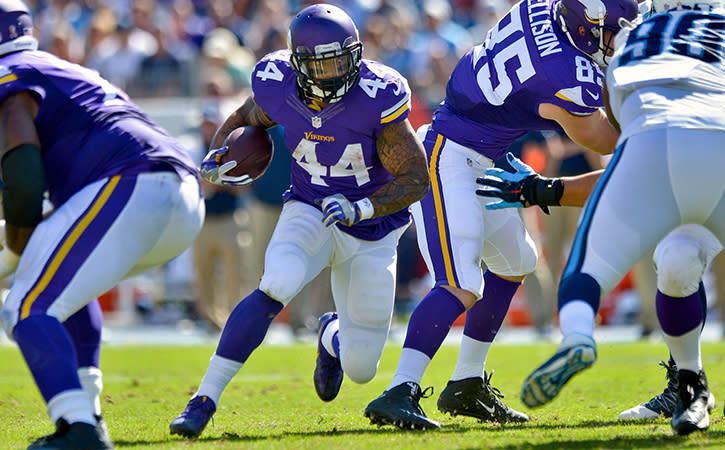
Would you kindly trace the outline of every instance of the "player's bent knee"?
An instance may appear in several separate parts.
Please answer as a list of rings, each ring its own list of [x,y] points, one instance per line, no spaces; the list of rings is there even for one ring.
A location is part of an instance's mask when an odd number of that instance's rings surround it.
[[[660,291],[668,296],[677,297],[686,297],[696,292],[705,270],[706,261],[699,247],[690,243],[681,242],[659,249],[655,254],[655,261],[657,269],[657,284]]]
[[[280,252],[273,255],[275,261],[282,262],[275,264],[270,264],[268,270],[266,267],[258,288],[272,297],[286,305],[303,287],[306,271],[306,265],[304,259],[299,257],[296,253],[290,252]]]
[[[379,358],[367,345],[352,345],[346,349],[341,358],[341,363],[344,373],[354,382],[360,384],[366,383],[373,379],[376,373],[379,361]]]
[[[265,274],[262,278],[259,285],[259,289],[265,293],[270,297],[282,303],[283,305],[287,305],[292,298],[300,291],[302,282],[301,277],[294,276],[290,276],[287,281],[281,280],[279,276],[268,276]]]

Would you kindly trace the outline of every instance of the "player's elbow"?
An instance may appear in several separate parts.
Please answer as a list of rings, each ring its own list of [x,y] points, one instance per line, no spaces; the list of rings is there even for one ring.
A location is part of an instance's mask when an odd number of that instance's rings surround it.
[[[3,203],[5,218],[8,224],[20,227],[35,227],[42,219],[42,209],[43,197],[46,186],[45,173],[40,149],[32,144],[22,144],[6,152],[1,160],[3,184]]]
[[[426,196],[430,188],[430,177],[426,167],[421,170],[418,170],[411,174],[411,178],[414,186],[416,187],[415,192],[415,198],[414,202],[420,200]]]
[[[571,136],[572,140],[583,147],[591,150],[602,155],[610,154],[613,150],[615,141],[610,143],[603,135],[587,131],[583,131]]]

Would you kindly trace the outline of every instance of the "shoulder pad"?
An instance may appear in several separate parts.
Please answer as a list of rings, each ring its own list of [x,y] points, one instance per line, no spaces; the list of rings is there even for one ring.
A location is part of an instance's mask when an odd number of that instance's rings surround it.
[[[261,58],[255,66],[252,73],[252,89],[261,82],[284,82],[286,78],[292,77],[294,80],[295,76],[289,62],[289,51],[282,50],[270,53]]]
[[[381,124],[392,123],[406,118],[410,110],[410,90],[407,80],[395,70],[380,63],[364,59],[358,86],[365,94],[374,100],[379,111]]]

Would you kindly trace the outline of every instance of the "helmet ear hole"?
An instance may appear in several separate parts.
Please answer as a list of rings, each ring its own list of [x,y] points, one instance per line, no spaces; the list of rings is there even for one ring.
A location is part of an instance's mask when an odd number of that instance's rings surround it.
[[[639,8],[637,0],[557,0],[558,2],[553,11],[555,21],[559,23],[570,43],[577,49],[588,56],[596,63],[601,66],[605,66],[608,62],[606,58],[611,49],[603,45],[606,30],[615,35],[621,28],[620,19],[631,21],[636,18]]]

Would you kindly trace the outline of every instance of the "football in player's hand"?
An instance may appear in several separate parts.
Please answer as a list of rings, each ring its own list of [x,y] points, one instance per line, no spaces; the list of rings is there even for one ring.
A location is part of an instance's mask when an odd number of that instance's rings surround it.
[[[249,175],[252,179],[256,179],[262,176],[271,162],[273,155],[273,142],[264,128],[255,126],[245,126],[233,130],[226,138],[224,145],[228,147],[228,151],[222,158],[222,164],[232,160],[237,161],[237,166],[228,172],[227,175],[236,176]]]

